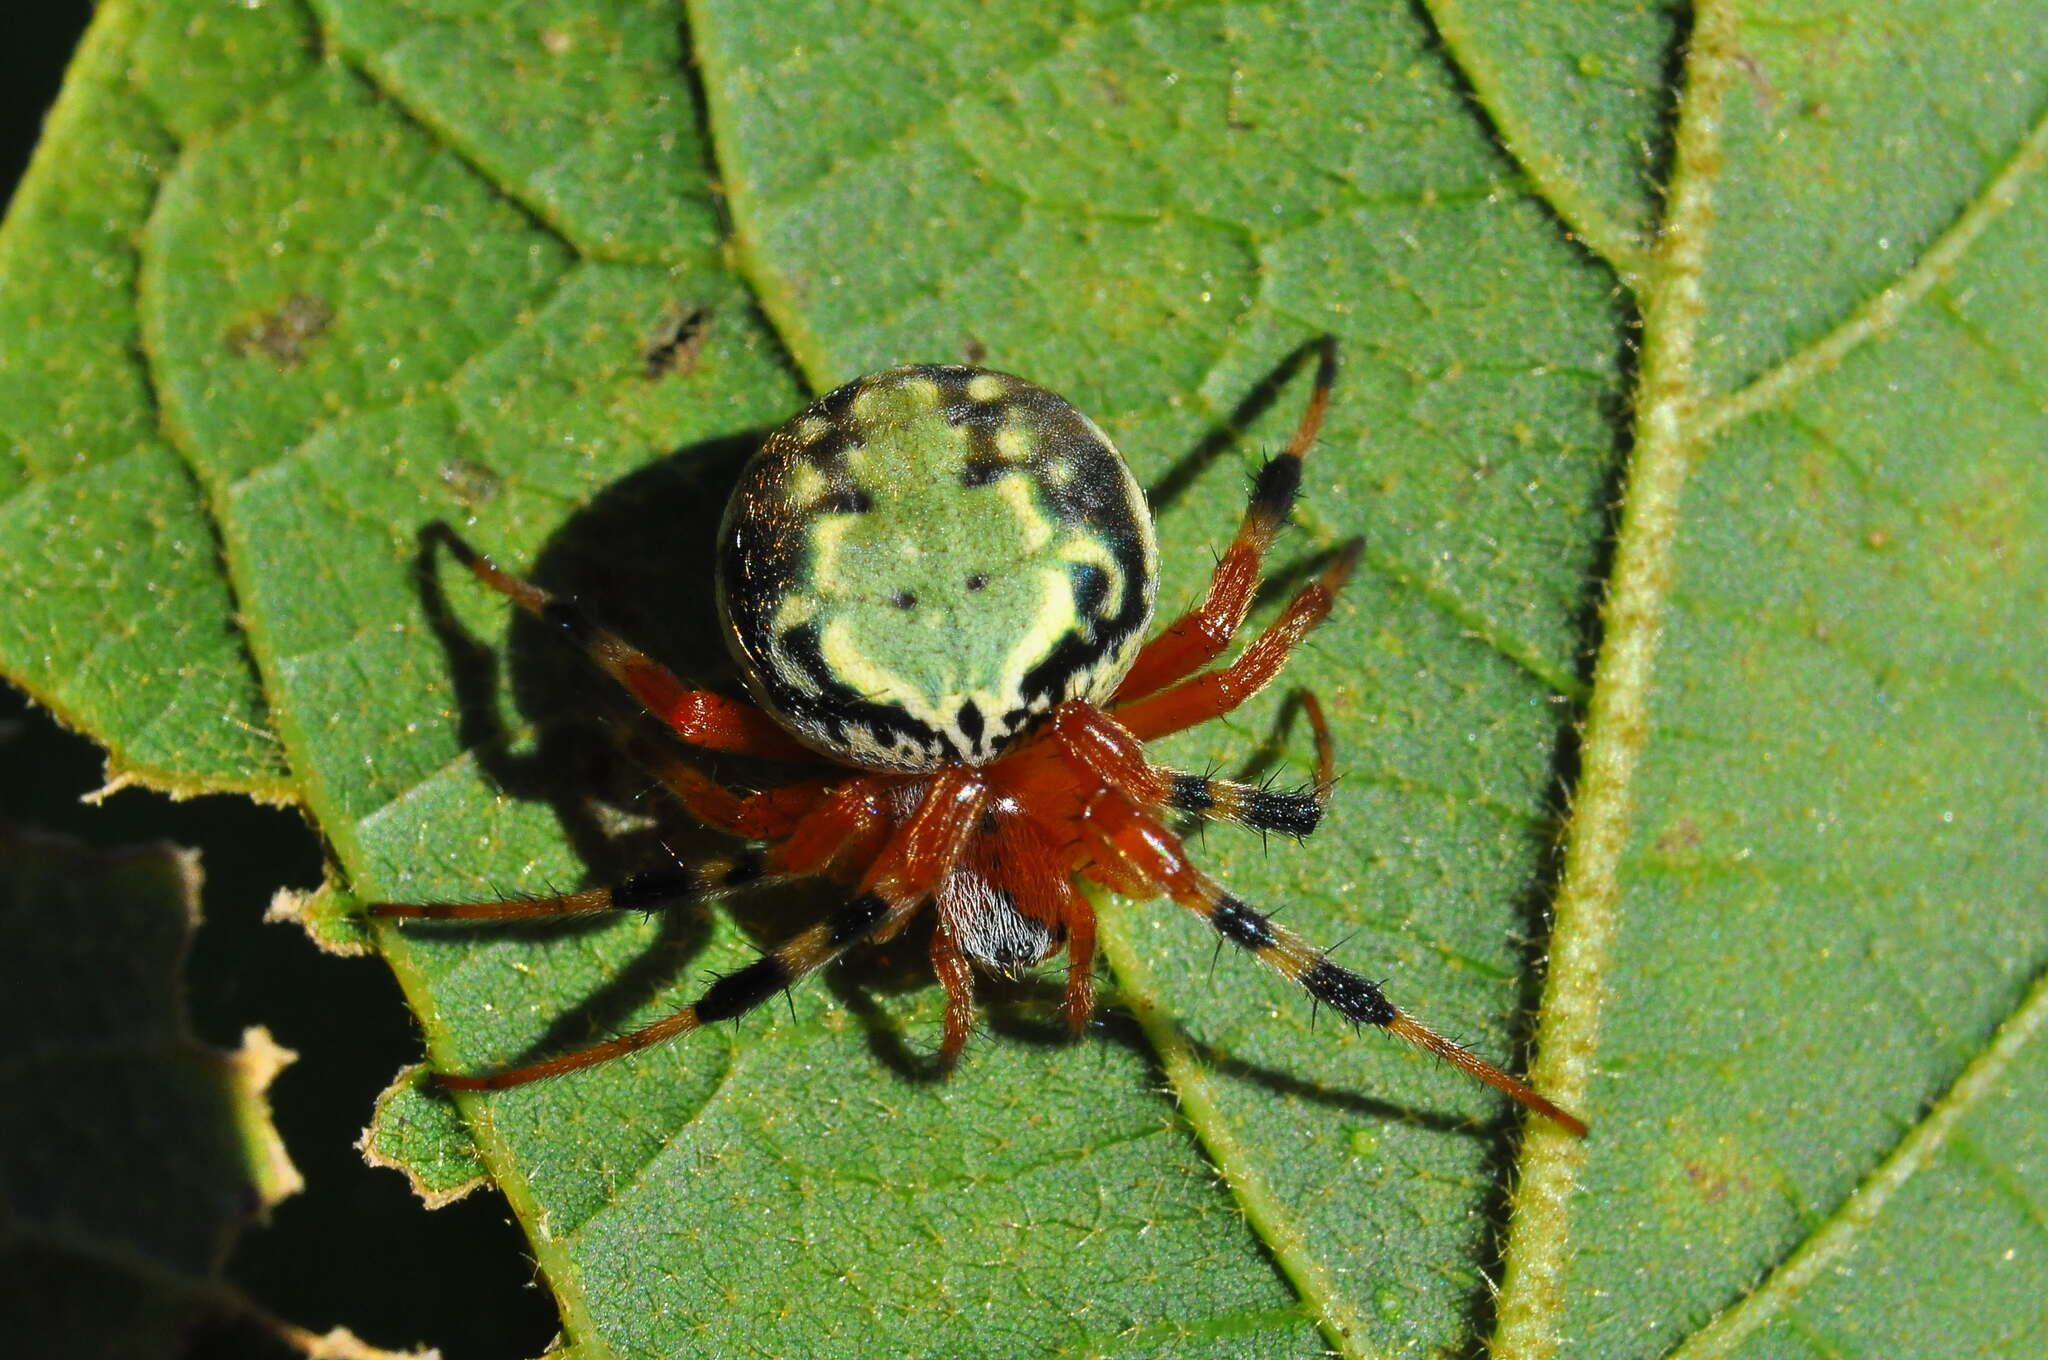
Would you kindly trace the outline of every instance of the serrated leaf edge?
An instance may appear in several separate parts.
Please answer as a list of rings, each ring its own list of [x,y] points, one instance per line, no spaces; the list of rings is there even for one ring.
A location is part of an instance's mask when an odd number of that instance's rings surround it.
[[[413,1087],[427,1071],[427,1065],[422,1063],[403,1066],[383,1091],[374,1099],[372,1117],[354,1145],[367,1165],[397,1171],[405,1176],[413,1192],[428,1210],[436,1210],[458,1201],[490,1182],[490,1173],[480,1154],[470,1149],[480,1168],[474,1176],[452,1187],[440,1189],[429,1186],[418,1170],[403,1159],[385,1152],[379,1145],[377,1135],[393,1101]]]

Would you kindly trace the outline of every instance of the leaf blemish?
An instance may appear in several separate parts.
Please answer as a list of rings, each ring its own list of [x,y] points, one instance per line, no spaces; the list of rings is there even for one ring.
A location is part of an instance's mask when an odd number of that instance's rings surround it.
[[[304,361],[308,350],[329,330],[336,316],[331,304],[319,295],[296,293],[283,300],[276,308],[229,330],[225,338],[228,348],[239,357],[265,359],[281,371],[295,368]]]

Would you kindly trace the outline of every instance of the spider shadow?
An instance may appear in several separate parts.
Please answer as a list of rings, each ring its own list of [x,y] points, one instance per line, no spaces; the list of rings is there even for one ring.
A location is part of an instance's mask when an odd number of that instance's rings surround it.
[[[674,741],[632,705],[581,649],[567,643],[559,630],[515,613],[504,657],[465,630],[449,603],[448,590],[473,586],[446,548],[451,529],[437,522],[421,530],[413,572],[426,617],[447,658],[459,739],[491,782],[512,798],[548,804],[586,873],[580,887],[616,883],[635,871],[671,860],[688,863],[731,845],[694,822],[622,752],[631,736]],[[719,518],[741,465],[766,436],[764,430],[688,446],[610,485],[565,522],[521,575],[559,594],[577,597],[599,622],[680,671],[690,682],[735,695],[743,690],[721,643],[712,581]],[[711,917],[701,902],[663,913],[655,940],[596,992],[558,1018],[522,1060],[564,1052],[621,1029],[650,996],[659,995],[709,940]],[[616,918],[604,913],[511,923],[440,923],[414,927],[447,939],[500,938],[510,929],[537,940],[608,930]],[[723,778],[756,779],[758,764],[693,750],[689,754]],[[505,719],[506,697],[521,721],[516,732]]]
[[[988,1036],[1049,1050],[1075,1043],[1115,1043],[1147,1065],[1162,1088],[1169,1082],[1158,1052],[1132,1013],[1109,997],[1081,1037],[1071,1036],[1060,1013],[1062,970],[1054,967],[1017,980],[977,979],[977,1040]],[[1248,1082],[1272,1095],[1344,1112],[1375,1123],[1396,1122],[1436,1131],[1458,1133],[1493,1132],[1464,1117],[1413,1107],[1306,1079],[1296,1073],[1243,1059],[1193,1036],[1176,1022],[1176,1030],[1208,1072]],[[937,1062],[935,1042],[919,1043],[875,1000],[874,988],[836,975],[829,985],[840,1004],[860,1023],[874,1058],[907,1080],[926,1084],[944,1080],[950,1073]],[[903,950],[905,965],[914,957],[922,981],[930,978],[921,947]],[[886,962],[900,982],[915,986],[920,980],[910,967]]]
[[[1277,401],[1292,379],[1319,354],[1323,342],[1319,336],[1303,342],[1288,354],[1234,406],[1226,417],[1214,425],[1154,483],[1146,488],[1146,500],[1156,518],[1182,500],[1204,471],[1228,450],[1242,443],[1247,432]]]

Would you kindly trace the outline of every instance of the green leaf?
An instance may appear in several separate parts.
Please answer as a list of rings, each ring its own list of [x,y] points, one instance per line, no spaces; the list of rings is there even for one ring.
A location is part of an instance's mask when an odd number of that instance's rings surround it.
[[[936,5],[889,11],[691,2],[682,29],[636,5],[338,1],[232,10],[108,3],[0,242],[0,414],[20,455],[0,498],[11,583],[36,594],[0,628],[0,664],[138,772],[293,797],[315,821],[357,898],[476,898],[577,884],[700,845],[605,753],[614,698],[587,665],[421,546],[438,518],[698,675],[724,676],[709,597],[710,533],[737,460],[808,393],[885,363],[976,355],[1064,391],[1107,428],[1155,495],[1168,607],[1195,597],[1262,449],[1283,440],[1307,394],[1279,365],[1307,337],[1337,333],[1347,362],[1280,578],[1362,534],[1366,566],[1288,676],[1324,697],[1347,772],[1315,841],[1264,846],[1222,827],[1198,844],[1218,876],[1379,977],[1402,1005],[1504,1060],[1535,1038],[1537,1080],[1593,1118],[1590,1141],[1512,1125],[1495,1096],[1375,1035],[1313,1028],[1307,999],[1234,957],[1200,983],[1213,942],[1177,908],[1106,902],[1103,938],[1122,1002],[1087,1044],[1058,1045],[1049,987],[985,988],[990,1027],[949,1082],[922,1079],[940,1007],[915,943],[840,966],[778,1014],[536,1087],[458,1100],[467,1136],[409,1084],[382,1104],[369,1146],[445,1190],[488,1168],[524,1224],[576,1354],[943,1352],[1151,1354],[1462,1353],[1619,1356],[1851,1350],[2037,1352],[2048,1215],[2028,1175],[2044,1153],[2048,850],[2033,825],[2047,759],[2042,354],[2048,53],[2029,5],[1594,12],[1570,5],[1023,10],[996,24]],[[463,1070],[564,1048],[665,1012],[830,901],[806,891],[570,930],[373,931],[420,1017],[432,1063]],[[1175,765],[1306,769],[1306,739],[1278,691],[1161,750]]]
[[[197,919],[198,857],[163,845],[107,853],[0,825],[0,932],[10,943],[10,978],[0,1012],[0,1236],[10,1348],[25,1354],[168,1354],[198,1322],[243,1311],[219,1275],[226,1253],[247,1222],[299,1188],[299,1179],[271,1123],[264,1090],[291,1057],[259,1029],[249,1031],[239,1052],[223,1052],[200,1043],[189,1031],[177,974]]]
[[[452,1101],[433,1085],[424,1065],[405,1068],[378,1099],[371,1123],[358,1144],[370,1164],[399,1170],[410,1179],[414,1191],[428,1208],[441,1208],[487,1183],[490,1173]]]
[[[284,6],[253,13],[236,25],[237,41],[222,49],[205,17],[191,16],[190,48],[178,48],[164,28],[173,6],[148,12],[110,6],[76,63],[35,162],[11,204],[0,249],[0,416],[0,595],[0,648],[9,677],[64,720],[108,745],[111,782],[137,779],[181,794],[223,788],[288,799],[285,754],[278,748],[219,556],[218,534],[187,463],[161,430],[154,379],[141,348],[137,307],[138,236],[199,109],[232,116],[252,81],[270,75],[282,60],[247,61],[250,38],[275,58]],[[198,51],[210,52],[208,85],[197,93],[178,81]]]

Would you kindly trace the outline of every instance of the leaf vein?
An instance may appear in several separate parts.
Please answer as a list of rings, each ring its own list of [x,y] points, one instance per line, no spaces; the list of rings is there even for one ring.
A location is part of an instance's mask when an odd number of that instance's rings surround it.
[[[1965,1116],[2000,1088],[2009,1068],[2034,1037],[2048,1025],[2048,973],[2041,974],[2016,1010],[2000,1025],[1991,1040],[1952,1085],[1848,1198],[1757,1288],[1667,1355],[1667,1360],[1706,1360],[1727,1354],[1758,1329],[1787,1314],[1787,1309],[1843,1256],[1857,1246],[1898,1191],[1956,1140],[1956,1129]]]
[[[1650,733],[1650,691],[1655,660],[1672,588],[1679,502],[1697,450],[1695,344],[1704,305],[1701,283],[1713,214],[1712,193],[1721,168],[1721,104],[1739,64],[1738,18],[1731,0],[1708,0],[1697,7],[1686,63],[1666,216],[1644,288],[1642,360],[1635,401],[1635,445],[1630,457],[1580,758],[1581,768],[1554,905],[1550,971],[1543,993],[1532,1084],[1582,1113],[1591,1090],[1612,940],[1619,924],[1619,868],[1633,829],[1633,777]],[[1543,1360],[1561,1347],[1570,1206],[1588,1150],[1582,1142],[1540,1120],[1527,1127],[1521,1152],[1522,1177],[1514,1193],[1492,1354],[1500,1360]]]
[[[1630,289],[1641,294],[1647,283],[1652,265],[1651,251],[1634,232],[1610,216],[1570,174],[1559,157],[1545,145],[1508,95],[1506,78],[1484,54],[1483,46],[1458,0],[1423,0],[1423,7],[1449,55],[1469,83],[1477,101],[1492,124],[1506,153],[1522,170],[1534,190],[1582,244],[1613,267]]]
[[[2030,180],[2048,164],[2048,111],[2044,111],[2005,163],[1947,229],[1909,268],[1830,332],[1742,387],[1703,406],[1696,419],[1698,437],[1705,441],[1727,425],[1776,406],[1813,379],[1837,367],[1853,350],[1894,330],[1906,313],[1952,272],[1985,230],[2016,202]]]

